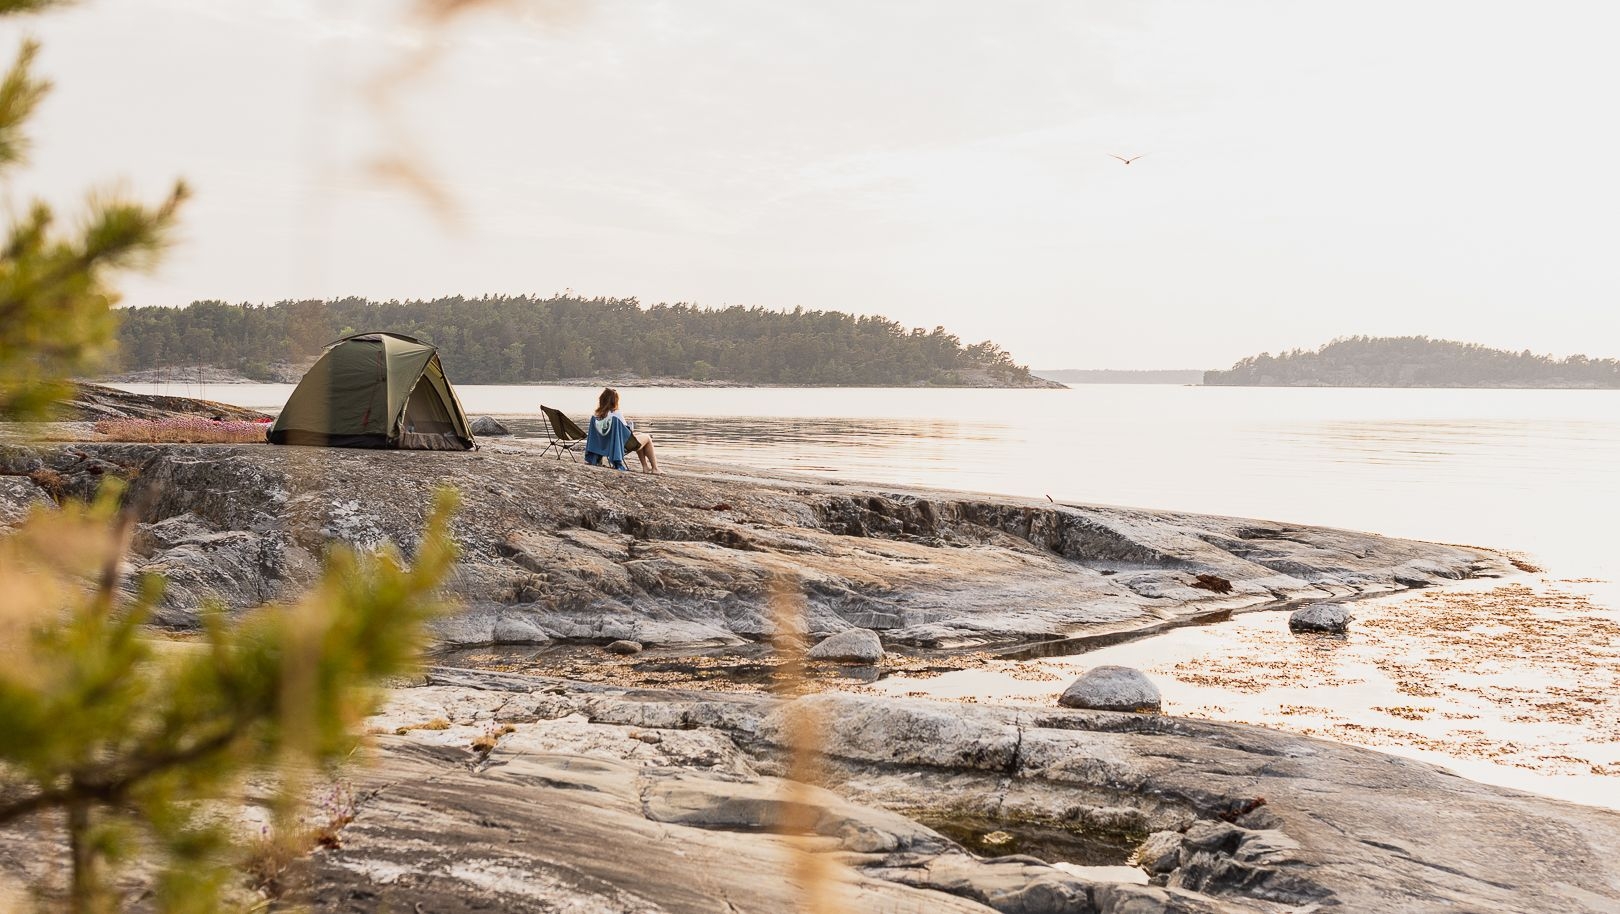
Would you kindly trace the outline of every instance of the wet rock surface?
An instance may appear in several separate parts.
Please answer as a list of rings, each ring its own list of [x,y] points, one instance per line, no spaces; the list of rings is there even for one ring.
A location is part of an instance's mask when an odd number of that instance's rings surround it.
[[[959,706],[845,695],[819,695],[795,700],[824,722],[821,784],[796,790],[782,780],[787,706],[761,696],[627,689],[442,669],[417,687],[398,690],[379,719],[372,763],[351,773],[364,798],[336,848],[315,854],[315,903],[318,910],[371,910],[382,904],[427,910],[758,912],[793,910],[791,844],[777,830],[788,803],[810,804],[805,848],[831,866],[833,910],[1056,912],[1278,912],[1296,910],[1603,911],[1620,904],[1620,814],[1478,785],[1424,764],[1252,727],[1107,712]],[[1108,837],[1123,855],[1147,840],[1141,859],[1156,885],[1113,884],[1026,854],[980,857],[915,819],[924,811],[944,820],[977,816],[1012,834],[1043,826]],[[469,747],[486,733],[497,739],[487,755]],[[451,722],[448,730],[411,729],[431,718]]]
[[[1061,707],[1124,712],[1156,712],[1161,709],[1162,699],[1158,689],[1147,675],[1136,669],[1119,666],[1099,666],[1087,671],[1066,689],[1058,699]]]
[[[463,501],[453,530],[463,551],[450,587],[466,608],[439,628],[441,640],[453,644],[638,641],[646,645],[718,646],[767,639],[775,630],[769,603],[773,582],[785,573],[797,581],[807,601],[803,634],[818,638],[854,628],[878,630],[889,647],[952,649],[1029,644],[1097,634],[1137,631],[1221,610],[1400,589],[1416,565],[1451,578],[1501,573],[1501,560],[1481,551],[1319,528],[1178,513],[1075,506],[924,490],[880,491],[673,462],[666,476],[627,475],[540,457],[526,446],[493,442],[478,452],[456,454],[246,445],[73,444],[16,449],[6,461],[50,477],[52,496],[87,496],[110,474],[132,479],[130,497],[141,513],[134,569],[167,573],[172,582],[158,621],[179,630],[197,625],[196,607],[209,595],[235,610],[297,592],[312,579],[328,543],[412,550],[437,488],[454,487]],[[1217,575],[1233,587],[1226,595],[1191,586],[1197,574]]]

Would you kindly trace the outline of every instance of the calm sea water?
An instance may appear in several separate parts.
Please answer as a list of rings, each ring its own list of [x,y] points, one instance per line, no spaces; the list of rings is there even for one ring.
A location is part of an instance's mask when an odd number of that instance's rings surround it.
[[[1475,779],[1620,809],[1620,473],[1620,391],[1273,389],[1097,385],[1057,391],[801,389],[623,389],[625,412],[655,436],[667,469],[677,472],[684,457],[876,482],[1279,519],[1512,551],[1547,569],[1545,573],[1430,592],[1411,592],[1356,604],[1357,622],[1347,640],[1291,635],[1279,613],[1258,613],[1070,657],[1031,661],[989,661],[984,667],[927,678],[889,677],[866,689],[952,700],[1050,703],[1073,677],[1102,662],[1137,666],[1154,676],[1170,713],[1263,724],[1440,763]],[[497,415],[521,435],[539,435],[542,402],[582,418],[594,403],[594,388],[465,385],[457,389],[469,413]],[[175,385],[125,385],[135,391],[204,397],[274,411],[287,399],[291,385]]]
[[[622,389],[624,411],[657,438],[661,455],[675,463],[687,456],[845,478],[1101,503],[1273,518],[1520,551],[1565,574],[1605,577],[1620,574],[1620,542],[1613,532],[1620,514],[1620,391],[1280,389],[1095,384],[1063,390],[833,389]],[[540,434],[539,404],[553,405],[581,419],[594,404],[594,388],[466,385],[457,389],[469,414],[495,414],[521,434]],[[291,385],[120,385],[141,392],[197,396],[274,411],[284,403]]]

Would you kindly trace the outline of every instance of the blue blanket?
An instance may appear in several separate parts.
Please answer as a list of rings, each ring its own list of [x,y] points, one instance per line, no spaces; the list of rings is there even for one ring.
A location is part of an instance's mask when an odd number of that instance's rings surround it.
[[[626,445],[630,438],[631,430],[619,417],[610,415],[607,419],[599,419],[593,416],[587,420],[586,463],[600,466],[605,458],[615,470],[626,470],[624,459]]]

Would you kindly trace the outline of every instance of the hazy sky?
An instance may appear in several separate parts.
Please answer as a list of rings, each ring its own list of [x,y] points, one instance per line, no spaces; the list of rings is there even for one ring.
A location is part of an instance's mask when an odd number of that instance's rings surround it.
[[[6,28],[7,47],[26,30],[46,40],[41,67],[59,83],[37,123],[34,165],[7,190],[71,203],[81,189],[118,179],[150,198],[179,175],[195,187],[183,243],[156,277],[127,283],[130,305],[364,295],[374,298],[563,291],[674,301],[855,310],[998,342],[1035,367],[1220,367],[1255,351],[1317,345],[1337,335],[1422,333],[1556,353],[1620,354],[1620,121],[1614,116],[1620,5],[1600,3],[1390,2],[762,2],[743,0],[557,2],[477,15],[433,33],[445,54],[419,78],[393,81],[392,102],[369,100],[365,86],[419,52],[428,36],[402,18],[403,2],[316,0],[101,0]],[[366,163],[402,149],[438,178],[459,204],[460,228],[447,228],[409,187],[372,178]],[[1108,154],[1146,156],[1126,168]]]

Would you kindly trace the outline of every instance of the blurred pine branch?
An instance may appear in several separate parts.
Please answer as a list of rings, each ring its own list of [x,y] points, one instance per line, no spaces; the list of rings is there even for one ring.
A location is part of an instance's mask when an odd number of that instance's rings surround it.
[[[82,914],[113,912],[126,906],[113,887],[120,868],[141,861],[155,873],[145,908],[174,913],[219,911],[247,859],[233,841],[234,800],[249,775],[275,787],[276,852],[289,859],[308,851],[309,830],[296,824],[311,774],[346,757],[358,744],[359,721],[374,708],[376,682],[412,668],[425,641],[425,622],[443,610],[436,593],[456,554],[448,529],[455,498],[442,492],[411,564],[393,552],[365,554],[334,548],[316,585],[304,598],[231,619],[213,608],[200,644],[163,645],[142,628],[164,587],[160,578],[141,579],[128,597],[122,572],[136,514],[112,480],[92,503],[38,509],[0,540],[0,792],[0,828],[27,821],[65,828],[69,852],[65,889],[71,909]],[[91,194],[77,229],[61,230],[50,207],[36,201],[14,222],[0,252],[0,416],[38,419],[66,392],[65,379],[101,359],[115,343],[114,273],[149,268],[167,247],[188,191],[180,182],[165,199],[150,207],[113,194]],[[39,45],[27,40],[0,84],[0,181],[25,162],[29,146],[25,125],[50,89],[33,71]],[[58,4],[48,0],[0,0],[0,15],[38,11]],[[35,886],[47,899],[64,887]]]

